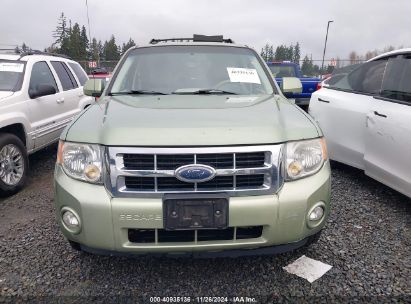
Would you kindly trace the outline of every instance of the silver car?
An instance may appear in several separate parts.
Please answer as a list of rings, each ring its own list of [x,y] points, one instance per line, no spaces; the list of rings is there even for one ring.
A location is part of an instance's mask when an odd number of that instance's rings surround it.
[[[324,87],[313,94],[310,103],[309,112],[320,125],[326,138],[331,159],[362,169],[367,175],[404,194],[411,198],[411,47],[383,54],[370,60],[345,76],[337,82]]]

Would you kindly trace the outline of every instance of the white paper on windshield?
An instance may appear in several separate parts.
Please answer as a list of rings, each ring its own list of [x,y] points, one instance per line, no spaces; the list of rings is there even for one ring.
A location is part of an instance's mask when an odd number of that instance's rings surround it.
[[[250,83],[261,84],[261,81],[256,70],[257,69],[236,68],[231,67],[227,67],[227,69],[229,76],[231,82]]]
[[[0,72],[17,72],[19,73],[23,72],[24,66],[24,64],[20,63],[14,63],[4,62],[0,62]]]

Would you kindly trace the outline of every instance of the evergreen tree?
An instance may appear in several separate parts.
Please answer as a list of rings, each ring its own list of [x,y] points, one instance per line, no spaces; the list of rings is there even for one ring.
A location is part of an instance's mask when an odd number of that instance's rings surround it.
[[[136,45],[133,39],[131,37],[127,43],[123,43],[122,50],[121,54],[123,54],[130,48]]]
[[[100,39],[97,44],[98,56],[99,60],[103,60],[101,59],[104,58],[104,48],[102,43]]]
[[[67,21],[67,19],[63,12],[62,12],[58,20],[58,24],[54,32],[53,33],[53,37],[55,40],[54,45],[59,48],[61,48],[63,43],[63,40],[67,38],[68,34]]]
[[[75,23],[70,32],[69,37],[69,48],[68,55],[72,58],[76,60],[84,59],[81,48],[82,47],[81,34],[80,27],[78,23]]]
[[[312,60],[306,55],[303,60],[301,67],[302,74],[307,76],[311,76],[315,74],[314,71],[314,66]]]
[[[81,30],[80,37],[80,58],[83,59],[87,59],[90,57],[89,54],[89,41],[87,35],[85,26],[83,25]]]
[[[21,50],[22,52],[26,52],[30,51],[31,48],[29,47],[23,42],[22,47],[21,45]]]
[[[263,58],[264,61],[266,57],[264,50],[264,48],[261,48],[260,56]]]
[[[96,38],[93,38],[90,47],[90,56],[91,60],[95,61],[99,61],[100,55],[99,49],[98,47],[98,43]]]
[[[293,56],[292,61],[297,64],[299,64],[300,60],[301,53],[300,46],[299,42],[298,41],[294,47],[293,54]]]
[[[277,46],[275,53],[275,57],[274,55],[276,61],[281,61],[288,60],[287,57],[287,52],[288,54],[287,47],[284,45],[279,45],[281,46]]]
[[[107,61],[112,61],[119,60],[120,58],[120,54],[118,46],[116,44],[115,38],[113,34],[108,42],[107,40],[104,44],[104,59]]]

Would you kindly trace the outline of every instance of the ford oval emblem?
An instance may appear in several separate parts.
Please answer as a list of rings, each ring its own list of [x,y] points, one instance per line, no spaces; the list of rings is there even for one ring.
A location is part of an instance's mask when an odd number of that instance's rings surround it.
[[[213,168],[209,166],[205,165],[196,165],[192,164],[194,165],[188,165],[182,166],[176,169],[175,174],[176,178],[184,182],[197,183],[205,182],[210,180],[214,178],[216,174],[216,170]]]

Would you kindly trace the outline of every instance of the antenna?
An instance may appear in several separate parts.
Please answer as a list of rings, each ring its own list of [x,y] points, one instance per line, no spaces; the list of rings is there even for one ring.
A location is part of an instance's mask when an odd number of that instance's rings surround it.
[[[88,25],[89,39],[90,39],[89,43],[91,43],[92,38],[91,35],[90,22],[88,6],[88,0],[85,0],[86,4],[87,18]],[[95,97],[94,98],[94,102],[98,105],[101,110],[103,110],[101,106],[97,101]],[[93,74],[94,86],[94,92],[95,90],[95,79],[96,79]]]

